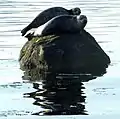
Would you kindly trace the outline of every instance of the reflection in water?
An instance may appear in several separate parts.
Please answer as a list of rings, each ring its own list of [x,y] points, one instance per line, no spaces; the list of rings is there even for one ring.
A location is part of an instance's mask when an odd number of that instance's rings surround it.
[[[63,115],[68,114],[66,115],[79,114],[86,114],[85,110],[84,112],[85,106],[85,105],[81,103],[84,103],[85,101],[85,97],[87,96],[83,96],[83,92],[82,89],[84,88],[82,83],[81,82],[79,78],[73,79],[75,78],[69,78],[57,77],[54,75],[48,75],[45,80],[41,80],[42,84],[34,83],[33,82],[33,87],[38,90],[37,91],[30,93],[25,94],[25,96],[30,97],[35,99],[34,105],[40,106],[45,110],[34,114],[38,115],[42,115],[40,114],[49,115]]]
[[[97,74],[96,76],[92,74],[54,74],[50,73],[52,74],[47,74],[46,77],[42,78],[39,83],[33,83],[33,88],[37,90],[35,92],[27,93],[24,94],[24,97],[31,98],[32,98],[35,100],[33,104],[41,107],[42,109],[43,107],[43,111],[38,112],[33,114],[34,115],[87,115],[87,111],[85,109],[85,99],[86,97],[83,91],[83,89],[85,89],[82,82],[88,81],[93,79],[97,78]],[[97,70],[98,77],[99,75],[100,77],[100,72],[102,76],[104,71],[104,74],[106,72],[105,68],[104,70],[105,71]],[[94,72],[94,69],[93,70]],[[96,75],[96,72],[95,73]]]

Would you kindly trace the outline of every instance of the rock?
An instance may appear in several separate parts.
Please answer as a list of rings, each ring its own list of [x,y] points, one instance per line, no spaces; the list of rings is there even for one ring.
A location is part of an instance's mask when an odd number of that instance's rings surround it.
[[[25,71],[31,75],[38,75],[38,76],[42,74],[42,72],[47,72],[66,73],[90,73],[100,71],[100,70],[104,72],[105,70],[108,66],[110,62],[110,58],[109,57],[102,49],[92,36],[87,32],[84,29],[81,33],[73,34],[63,34],[59,36],[52,35],[41,37],[36,37],[32,38],[32,40],[26,42],[26,43],[21,50],[19,60],[20,64],[20,68],[24,71]]]

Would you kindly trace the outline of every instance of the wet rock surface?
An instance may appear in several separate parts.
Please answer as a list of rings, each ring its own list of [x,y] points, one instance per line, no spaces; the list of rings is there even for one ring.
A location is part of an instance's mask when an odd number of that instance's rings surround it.
[[[32,38],[32,40],[26,42],[26,43],[21,50],[19,60],[20,64],[20,68],[24,71],[31,76],[32,75],[36,76],[37,74],[38,78],[43,72],[47,72],[66,73],[91,73],[94,71],[90,69],[94,69],[94,70],[95,75],[99,73],[95,70],[99,68],[99,71],[105,71],[104,68],[105,70],[108,66],[110,62],[110,59],[108,55],[106,54],[95,40],[94,37],[84,30],[83,30],[78,34],[63,34],[59,36],[52,35],[48,36],[40,37],[36,37]]]

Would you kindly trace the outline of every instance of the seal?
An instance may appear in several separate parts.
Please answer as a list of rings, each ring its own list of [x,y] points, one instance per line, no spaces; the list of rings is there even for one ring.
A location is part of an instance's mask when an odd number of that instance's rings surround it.
[[[25,35],[27,31],[31,30],[32,28],[36,28],[44,24],[50,20],[51,19],[57,16],[62,15],[80,15],[81,11],[80,8],[77,7],[72,9],[68,10],[62,7],[51,7],[53,8],[49,8],[39,14],[38,15],[31,23],[22,30],[21,31],[23,37]]]
[[[34,31],[32,32],[31,30],[29,34],[29,31],[26,36],[25,34],[26,39],[27,37],[29,41],[30,40],[34,37],[44,36],[51,35],[55,35],[68,34],[77,33],[81,33],[84,29],[85,25],[86,27],[87,21],[87,17],[84,15],[80,15],[77,19],[77,16],[69,15],[59,15],[61,16],[57,16],[53,18],[43,25],[39,27]]]
[[[83,30],[87,23],[87,17],[85,15],[81,15],[77,18],[76,16],[70,15],[62,15],[58,16],[52,19],[48,22],[46,24],[44,28],[41,33],[42,36],[49,35],[53,35],[57,34],[57,35],[61,34],[74,33],[80,33],[81,30]],[[35,31],[34,35],[37,35]]]

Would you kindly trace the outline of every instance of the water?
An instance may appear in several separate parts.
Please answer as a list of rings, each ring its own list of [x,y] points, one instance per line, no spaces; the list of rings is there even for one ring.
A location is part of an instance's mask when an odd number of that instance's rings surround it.
[[[36,93],[46,89],[45,85],[50,84],[43,82],[36,82],[39,84],[39,88],[35,88],[35,82],[25,82],[22,80],[23,72],[19,69],[19,65],[18,60],[20,50],[27,39],[21,37],[20,30],[33,20],[33,19],[38,13],[47,8],[55,6],[62,6],[67,8],[80,7],[82,11],[82,13],[88,17],[88,23],[85,29],[94,36],[99,44],[110,57],[111,63],[107,70],[107,72],[104,76],[98,77],[96,79],[80,83],[81,82],[74,82],[75,88],[70,87],[66,89],[73,90],[74,97],[73,100],[76,102],[81,102],[78,104],[82,105],[82,112],[89,114],[84,118],[99,117],[99,115],[103,115],[104,118],[106,118],[106,114],[109,118],[115,116],[120,117],[119,113],[120,111],[119,105],[120,99],[119,93],[120,89],[119,87],[120,83],[119,79],[120,77],[120,55],[118,55],[120,50],[119,48],[120,44],[119,37],[120,39],[120,16],[119,18],[120,10],[120,0],[84,0],[86,1],[80,0],[66,0],[68,1],[60,0],[51,0],[47,1],[43,0],[39,1],[39,0],[30,1],[26,0],[0,0],[0,57],[0,102],[0,118],[4,117],[9,118],[18,118],[22,117],[27,118],[40,118],[36,115],[39,111],[43,112],[43,108],[47,108],[41,104],[37,104],[43,101],[45,105],[44,99],[38,101],[38,97],[30,96],[32,92]],[[78,116],[56,116],[59,118],[79,118],[84,116],[80,115]],[[66,109],[71,102],[70,98],[64,99],[65,97],[64,95],[63,98],[66,102]],[[44,90],[40,96],[43,98],[48,98],[48,92],[44,93],[43,94]],[[74,91],[74,90],[78,85],[78,89],[81,93]],[[50,96],[55,100],[54,96],[51,93]],[[50,89],[54,94],[56,90]],[[77,99],[81,98],[79,97],[83,97],[83,101]],[[65,86],[60,82],[61,86],[63,86],[60,90]],[[72,96],[67,93],[62,94]],[[30,115],[34,113],[34,117]],[[51,118],[56,118],[56,117],[52,116]],[[41,118],[47,118],[46,116]],[[76,114],[79,109],[77,109]],[[51,101],[51,99],[48,100]],[[50,101],[49,104],[50,107]]]

